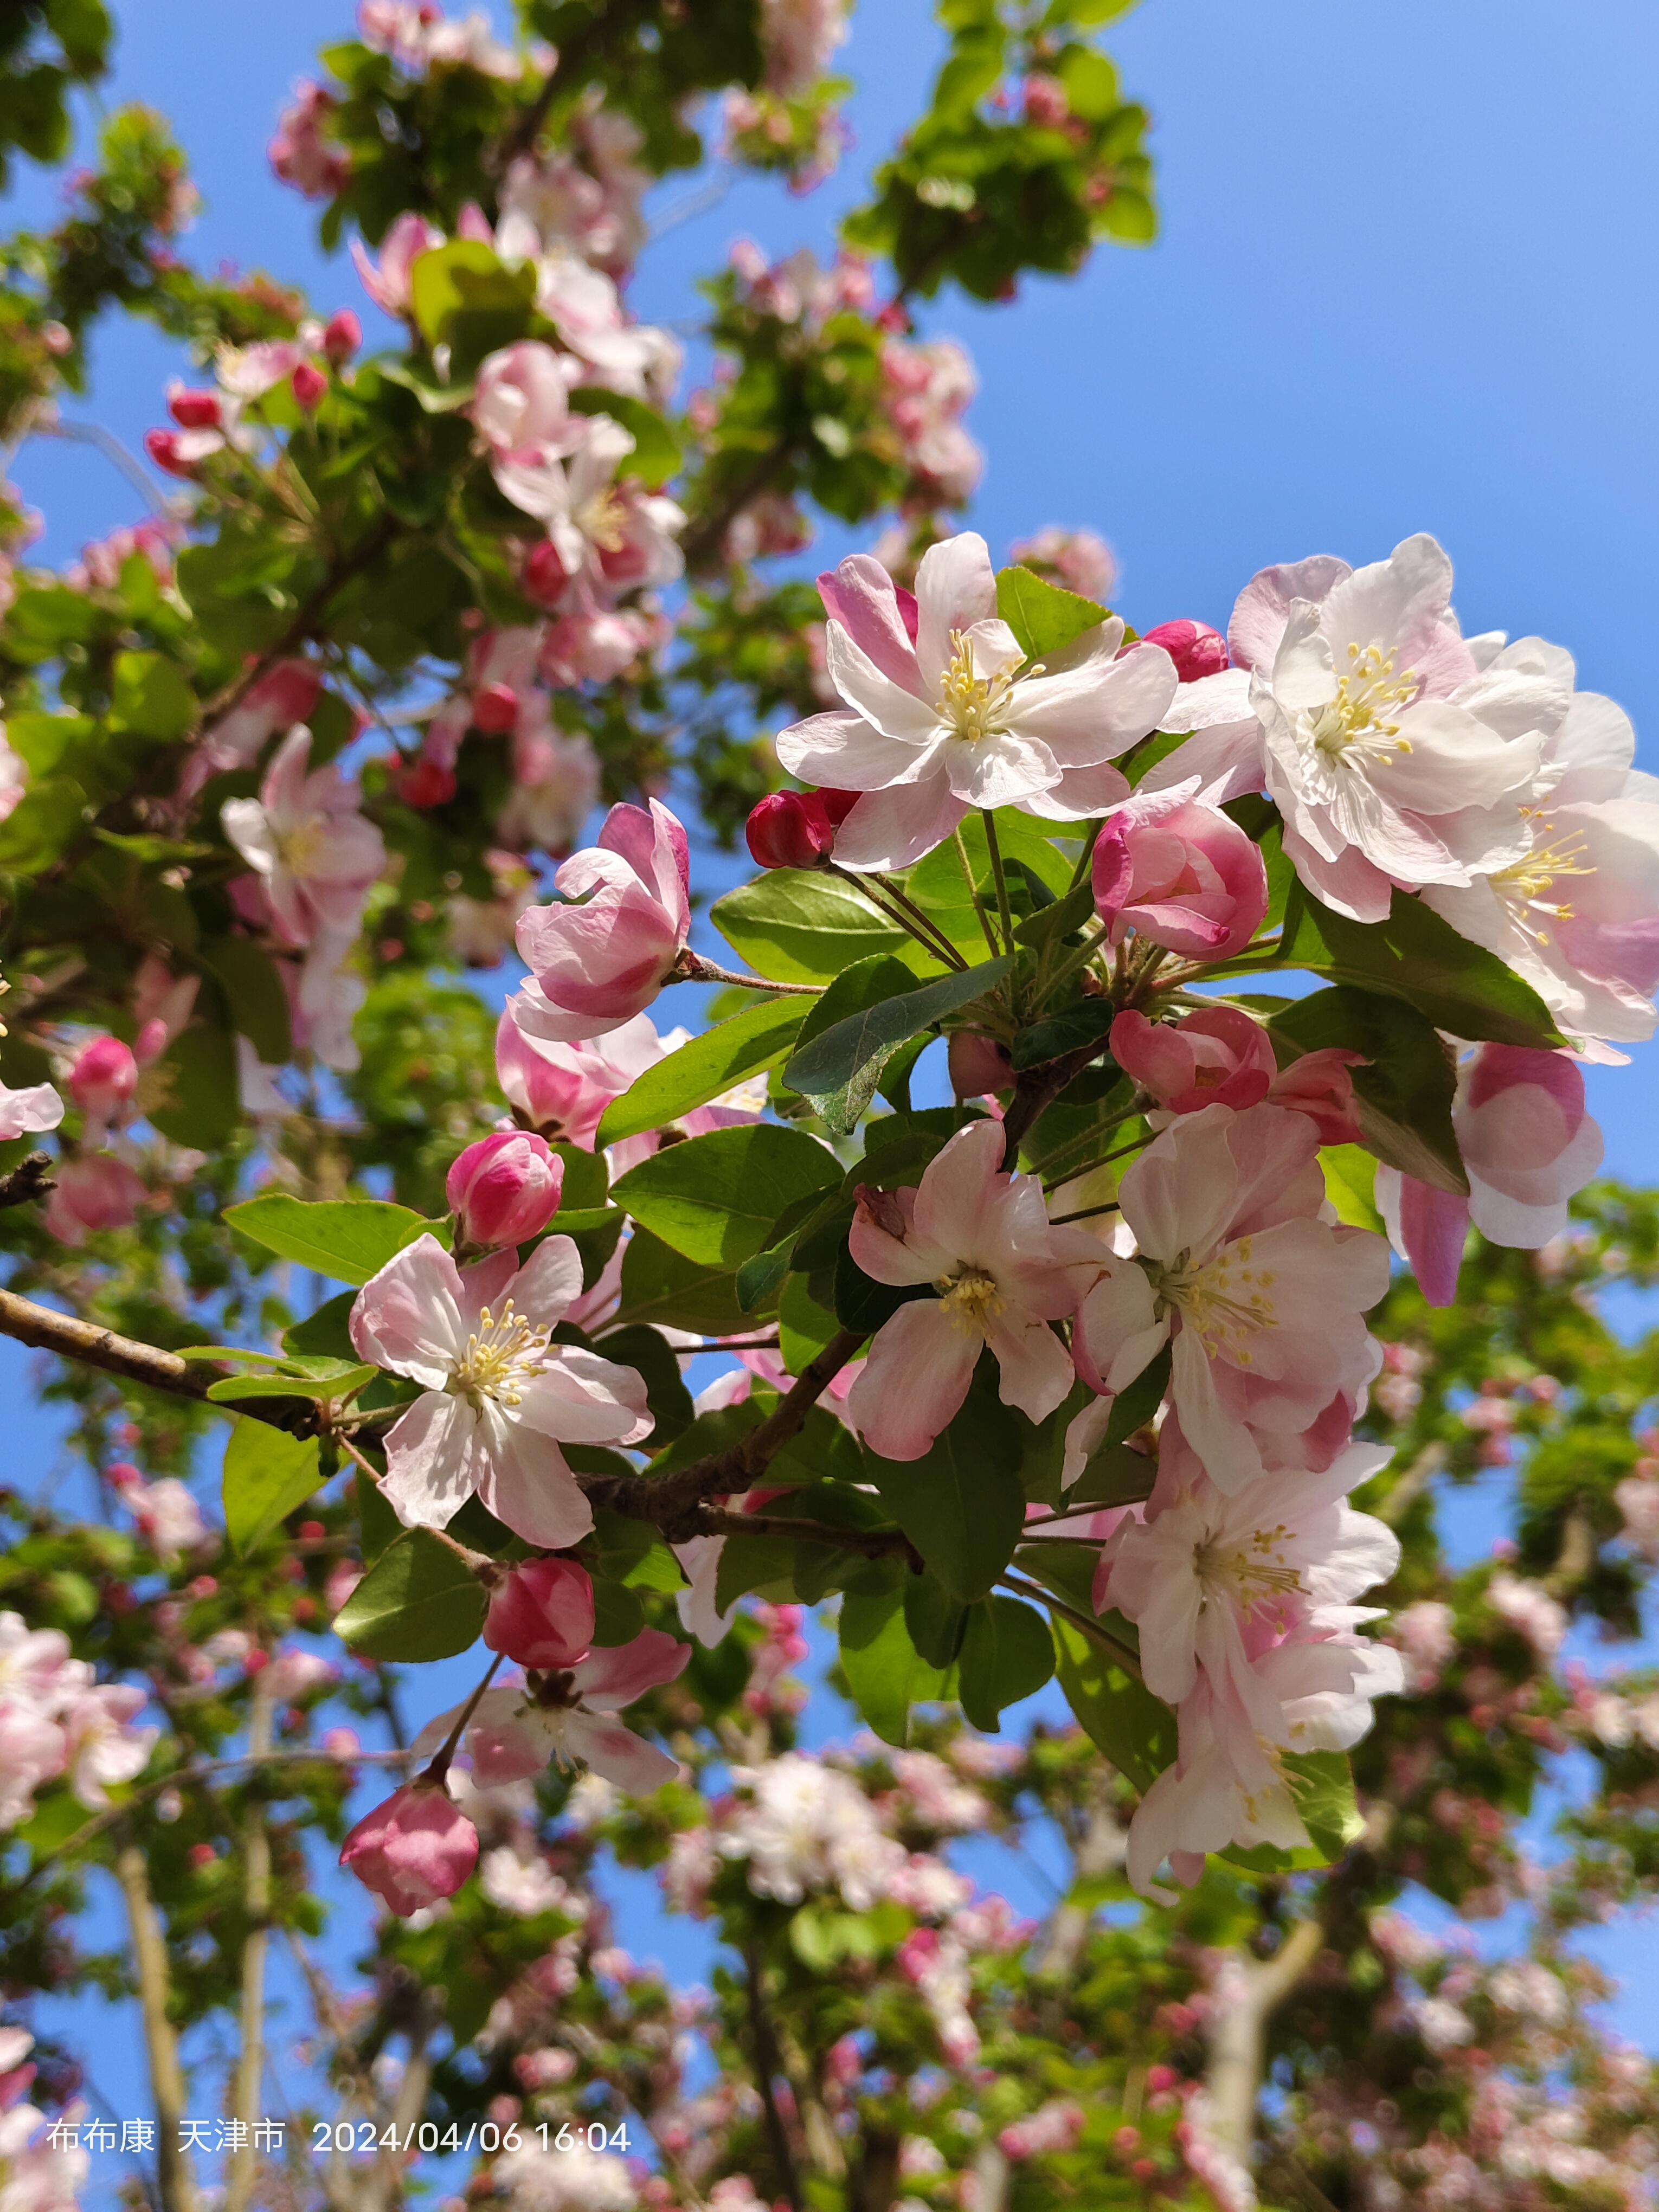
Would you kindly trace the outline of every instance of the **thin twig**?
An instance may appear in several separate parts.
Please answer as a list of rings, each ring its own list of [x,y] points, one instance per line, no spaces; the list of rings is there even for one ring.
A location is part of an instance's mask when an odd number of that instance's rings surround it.
[[[997,896],[999,912],[1004,939],[1003,951],[1012,952],[1014,947],[1013,923],[1000,842],[992,810],[981,809],[981,816]]]
[[[51,1154],[39,1151],[28,1154],[0,1180],[0,1208],[5,1208],[41,1199],[56,1187],[52,1171],[56,1164]]]
[[[735,985],[764,994],[774,994],[821,996],[826,986],[808,983],[779,981],[726,969],[687,949],[681,952],[672,980]]]
[[[958,824],[952,832],[955,847],[975,914],[993,958],[1000,957],[1003,948],[1000,946],[977,889],[964,840]]]

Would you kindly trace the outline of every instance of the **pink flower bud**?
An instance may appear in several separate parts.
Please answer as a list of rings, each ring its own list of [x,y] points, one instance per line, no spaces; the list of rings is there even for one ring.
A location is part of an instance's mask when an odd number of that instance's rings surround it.
[[[147,453],[154,464],[163,471],[182,478],[191,478],[194,473],[193,465],[180,459],[177,433],[152,428],[144,434],[143,443]]]
[[[550,610],[556,607],[569,584],[570,577],[550,539],[539,542],[527,556],[520,574],[520,585],[526,597]]]
[[[497,682],[483,686],[473,696],[471,717],[473,727],[486,734],[502,734],[514,730],[518,719],[520,703],[517,694],[510,684]]]
[[[1120,1067],[1153,1097],[1160,1108],[1181,1115],[1218,1103],[1240,1112],[1266,1098],[1276,1073],[1275,1055],[1265,1029],[1239,1008],[1220,1007],[1194,1012],[1176,1024],[1154,1024],[1137,1010],[1119,1012],[1110,1030],[1110,1054]]]
[[[477,1831],[439,1784],[421,1778],[398,1789],[392,1797],[369,1813],[349,1832],[340,1853],[340,1863],[350,1870],[398,1917],[406,1917],[455,1893],[473,1869],[478,1851]]]
[[[324,330],[323,348],[325,356],[337,368],[349,361],[361,346],[362,335],[360,320],[350,309],[340,309],[331,317]]]
[[[526,1667],[543,1670],[571,1668],[585,1658],[592,1643],[594,1616],[592,1586],[587,1573],[575,1560],[542,1556],[514,1566],[492,1594],[483,1633],[487,1646]]]
[[[220,395],[213,390],[190,389],[179,386],[170,391],[167,400],[168,411],[179,427],[188,430],[219,428],[222,422],[222,407]]]
[[[133,1097],[139,1072],[133,1051],[124,1042],[106,1034],[94,1039],[79,1052],[67,1080],[72,1097],[83,1112],[106,1121]]]
[[[1261,854],[1249,836],[1219,809],[1194,802],[1180,789],[1136,796],[1109,816],[1094,849],[1092,876],[1096,907],[1115,945],[1133,932],[1170,951],[1207,960],[1228,959],[1249,942],[1267,909],[1267,885]]]
[[[309,413],[319,404],[327,389],[327,378],[309,362],[301,362],[292,371],[290,385],[295,401],[302,410]]]
[[[446,1181],[447,1196],[457,1218],[457,1241],[476,1248],[492,1249],[523,1242],[541,1232],[558,1208],[564,1165],[538,1134],[500,1131],[468,1146],[453,1164]]]
[[[1142,635],[1141,642],[1161,647],[1170,656],[1182,683],[1192,682],[1222,671],[1230,665],[1225,636],[1205,623],[1188,619],[1176,619],[1157,625]]]
[[[410,805],[418,810],[428,810],[447,804],[454,795],[458,783],[453,770],[435,761],[422,757],[401,772],[398,781],[398,795]]]
[[[1006,1048],[988,1035],[979,1031],[962,1030],[951,1033],[948,1046],[948,1070],[952,1088],[958,1099],[977,1098],[1008,1087],[1013,1079],[1011,1059]]]
[[[833,829],[816,793],[778,792],[763,797],[749,815],[744,834],[751,856],[762,868],[814,868],[833,846]]]
[[[57,1184],[48,1200],[44,1218],[46,1228],[58,1240],[72,1246],[82,1244],[88,1232],[129,1226],[149,1194],[132,1169],[111,1153],[83,1153],[58,1163],[54,1171]]]

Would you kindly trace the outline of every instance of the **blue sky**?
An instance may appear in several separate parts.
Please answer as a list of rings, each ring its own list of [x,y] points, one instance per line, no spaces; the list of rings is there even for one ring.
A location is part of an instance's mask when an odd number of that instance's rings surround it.
[[[1413,531],[1431,530],[1453,554],[1465,629],[1540,632],[1575,653],[1584,686],[1606,690],[1659,733],[1659,682],[1652,668],[1659,466],[1650,367],[1656,332],[1650,240],[1659,161],[1650,105],[1659,64],[1659,14],[1631,0],[1571,9],[1540,0],[1283,0],[1247,9],[1221,0],[1151,0],[1110,33],[1128,91],[1152,108],[1164,233],[1150,251],[1103,250],[1077,282],[1031,281],[1014,309],[982,310],[951,295],[924,311],[927,329],[961,337],[975,357],[982,387],[969,421],[989,461],[970,519],[997,553],[1049,520],[1100,529],[1121,562],[1121,611],[1138,627],[1182,614],[1224,623],[1234,594],[1258,566],[1325,550],[1369,561]],[[348,261],[318,253],[313,210],[270,177],[263,151],[287,88],[350,21],[342,0],[256,8],[210,0],[129,0],[110,99],[146,98],[172,117],[207,203],[188,250],[208,264],[226,257],[307,286],[319,310],[362,302]],[[864,82],[851,112],[858,142],[841,176],[803,203],[748,183],[648,249],[632,295],[642,316],[674,320],[696,312],[693,282],[744,232],[778,252],[804,240],[824,250],[863,171],[920,101],[939,46],[925,0],[866,0],[844,62]],[[136,512],[131,488],[90,449],[36,440],[12,471],[49,520],[43,553],[54,560]],[[178,358],[149,332],[112,329],[96,343],[93,394],[65,409],[138,447]],[[1591,1097],[1619,1173],[1650,1175],[1656,1062],[1650,1047],[1626,1071],[1591,1071]],[[12,198],[15,221],[50,221],[55,187],[25,173]],[[1659,2016],[1634,1993],[1619,2018],[1651,2043]],[[27,1431],[40,1473],[52,1459],[51,1433],[36,1420]],[[111,2046],[124,2111],[131,2057]],[[22,1364],[0,1354],[0,1374],[16,1389]],[[689,179],[663,188],[671,210],[691,189]]]

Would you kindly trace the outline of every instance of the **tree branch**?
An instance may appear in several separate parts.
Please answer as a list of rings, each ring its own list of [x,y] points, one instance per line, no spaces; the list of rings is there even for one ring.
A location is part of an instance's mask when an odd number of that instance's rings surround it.
[[[232,2113],[247,2130],[241,2144],[232,2154],[224,2200],[225,2212],[246,2212],[258,2171],[252,2130],[258,2118],[264,2066],[264,1981],[270,1896],[271,1857],[265,1805],[252,1795],[243,1825],[244,1905],[250,1924],[243,1943],[240,2049]],[[255,1676],[252,1694],[247,1747],[250,1759],[258,1762],[271,1751],[273,1700],[269,1665]]]
[[[52,1172],[56,1164],[50,1154],[38,1151],[28,1154],[0,1180],[0,1209],[40,1200],[57,1187]]]
[[[751,1945],[744,1953],[748,2007],[756,2076],[764,2110],[768,2141],[776,2173],[776,2181],[793,2212],[803,2212],[803,2201],[793,2149],[775,2094],[775,2078],[782,2069],[765,2002],[757,1951]]]
[[[400,525],[388,514],[371,529],[352,550],[335,557],[320,584],[301,604],[277,638],[253,659],[235,680],[209,703],[194,737],[197,743],[238,705],[270,670],[313,635],[336,593],[372,563],[398,533]]]
[[[1306,1975],[1328,1940],[1323,1921],[1316,1916],[1299,1922],[1287,1931],[1272,1958],[1253,1962],[1241,1950],[1233,1954],[1237,1986],[1229,1987],[1226,2002],[1215,2006],[1210,2033],[1210,2048],[1206,2084],[1210,2103],[1212,2132],[1248,2172],[1252,2161],[1258,2100],[1264,2070],[1267,2027],[1273,2014]]]
[[[145,1856],[136,1842],[127,1842],[117,1854],[116,1872],[126,1906],[138,1984],[141,2014],[157,2126],[159,2191],[163,2212],[197,2212],[198,2197],[191,2161],[179,2142],[179,2124],[185,2112],[185,2087],[173,2029],[168,2015],[169,1975],[165,1941],[149,1884]]]

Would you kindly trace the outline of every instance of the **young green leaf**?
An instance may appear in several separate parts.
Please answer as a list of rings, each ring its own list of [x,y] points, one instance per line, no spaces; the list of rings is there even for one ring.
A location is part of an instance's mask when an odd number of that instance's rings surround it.
[[[334,1279],[361,1285],[405,1246],[438,1226],[404,1206],[376,1200],[305,1201],[273,1191],[226,1208],[223,1218],[243,1235],[281,1256]]]
[[[222,1470],[222,1502],[228,1537],[234,1551],[244,1555],[319,1486],[323,1480],[318,1438],[300,1438],[252,1418],[237,1418],[228,1440]]]
[[[765,1122],[715,1130],[659,1151],[624,1174],[613,1187],[612,1196],[635,1219],[688,1260],[730,1270],[766,1247],[773,1225],[785,1209],[811,1191],[831,1188],[841,1182],[842,1171],[833,1155],[805,1133]]]
[[[1040,1689],[1053,1676],[1056,1664],[1054,1642],[1044,1617],[1029,1604],[1001,1594],[994,1594],[968,1609],[959,1662],[959,1695],[964,1714],[973,1726],[988,1733],[999,1732],[1000,1711]]]
[[[996,578],[998,613],[1013,632],[1029,661],[1057,653],[1108,617],[1109,611],[1093,601],[1048,582],[1024,567],[1014,566],[1000,570]]]
[[[486,1606],[484,1592],[463,1560],[428,1530],[406,1529],[386,1548],[358,1583],[335,1619],[335,1631],[352,1650],[374,1660],[406,1662],[426,1662],[456,1656],[474,1644],[482,1628]]]
[[[693,1038],[642,1073],[626,1091],[611,1102],[600,1121],[597,1142],[601,1147],[665,1125],[783,1060],[806,1018],[802,1000],[793,998],[758,1004]]]

